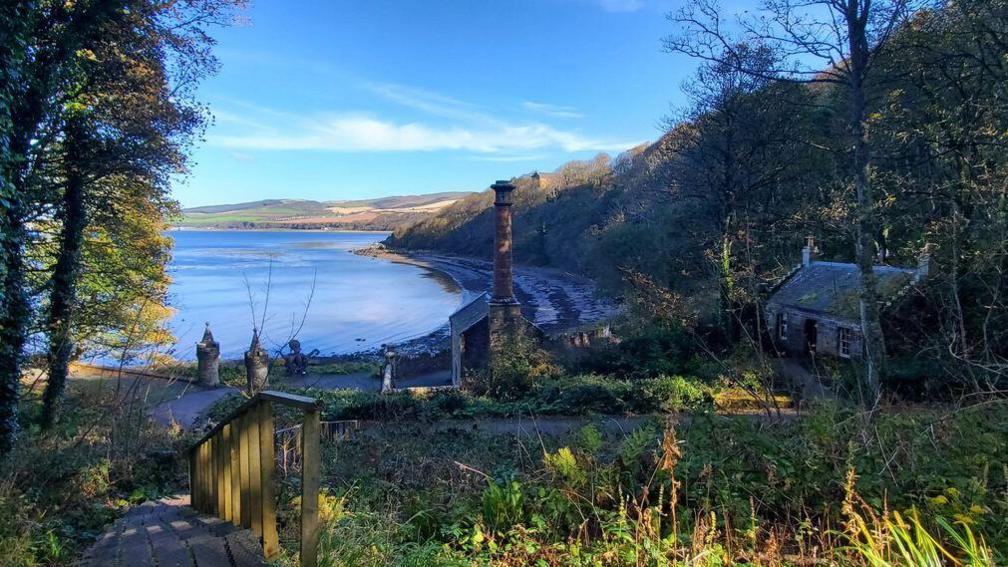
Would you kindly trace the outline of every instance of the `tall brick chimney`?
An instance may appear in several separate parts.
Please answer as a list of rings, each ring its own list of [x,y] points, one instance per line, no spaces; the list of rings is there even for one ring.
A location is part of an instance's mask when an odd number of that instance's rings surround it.
[[[492,187],[495,192],[495,229],[493,267],[493,288],[489,304],[489,361],[505,353],[523,331],[521,308],[514,294],[512,259],[512,193],[516,187],[507,181],[497,181]]]
[[[512,250],[512,193],[515,188],[510,182],[500,180],[491,186],[495,193],[495,230],[493,268],[493,289],[491,303],[502,304],[517,304],[513,289]]]

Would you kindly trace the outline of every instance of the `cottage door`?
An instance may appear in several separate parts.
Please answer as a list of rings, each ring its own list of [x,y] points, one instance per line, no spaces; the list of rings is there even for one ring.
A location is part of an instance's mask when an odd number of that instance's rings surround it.
[[[818,323],[816,319],[806,319],[804,322],[804,334],[806,350],[809,353],[814,355],[816,351]]]

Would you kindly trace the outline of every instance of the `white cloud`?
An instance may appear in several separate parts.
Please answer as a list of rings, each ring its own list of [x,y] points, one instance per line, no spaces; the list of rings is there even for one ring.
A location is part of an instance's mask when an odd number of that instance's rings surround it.
[[[618,152],[637,145],[639,141],[617,140],[588,136],[576,131],[558,128],[540,121],[506,120],[474,104],[434,92],[402,85],[363,81],[363,87],[386,101],[421,112],[422,118],[416,120],[392,119],[371,113],[349,112],[286,112],[233,99],[219,99],[223,108],[215,110],[221,129],[209,136],[209,143],[233,150],[308,150],[342,152],[459,151],[492,157],[497,160],[518,160],[525,156],[550,150],[569,152]],[[571,118],[580,115],[575,108],[529,101],[522,104],[525,109],[556,118]]]
[[[480,153],[519,152],[546,149],[558,149],[568,152],[597,151],[621,151],[639,143],[635,141],[621,141],[592,138],[539,123],[511,124],[502,123],[482,126],[435,126],[417,122],[400,123],[360,114],[338,114],[301,116],[290,114],[279,124],[272,126],[258,124],[244,133],[210,136],[210,143],[231,149],[262,150],[310,150],[354,152],[459,150]]]
[[[529,101],[522,102],[522,107],[528,110],[548,116],[562,118],[581,118],[585,116],[574,107]]]

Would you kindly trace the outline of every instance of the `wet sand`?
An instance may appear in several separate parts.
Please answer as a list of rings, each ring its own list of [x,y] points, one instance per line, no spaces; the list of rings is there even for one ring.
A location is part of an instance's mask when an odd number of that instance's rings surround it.
[[[597,296],[594,282],[581,276],[550,268],[514,265],[515,292],[524,315],[548,334],[557,333],[610,319],[618,312],[618,306],[614,301]],[[492,263],[484,260],[430,252],[401,252],[373,246],[353,252],[363,256],[422,267],[451,280],[463,293],[463,305],[485,292],[490,292],[492,285]],[[447,320],[444,326],[424,337],[404,342],[396,347],[404,353],[442,350],[447,347],[448,337]]]

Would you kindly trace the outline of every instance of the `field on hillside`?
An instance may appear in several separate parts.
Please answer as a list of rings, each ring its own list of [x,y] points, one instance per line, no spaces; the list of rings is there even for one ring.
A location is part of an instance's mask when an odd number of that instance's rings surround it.
[[[463,192],[445,192],[424,195],[387,197],[374,199],[347,201],[321,201],[289,199],[276,199],[234,204],[229,204],[183,209],[181,218],[176,220],[175,225],[181,227],[231,229],[318,229],[330,228],[353,230],[393,230],[419,221],[470,194]]]

